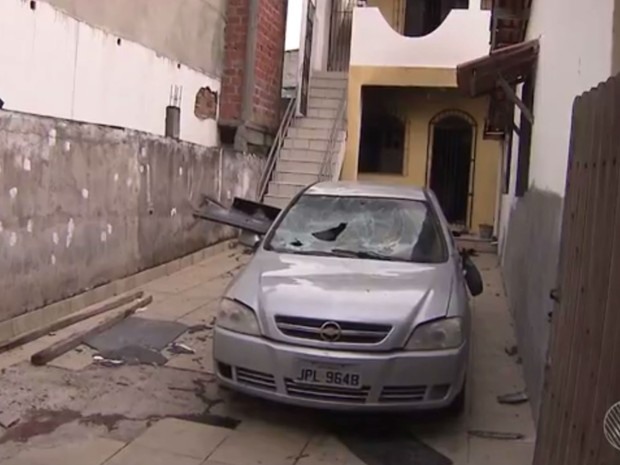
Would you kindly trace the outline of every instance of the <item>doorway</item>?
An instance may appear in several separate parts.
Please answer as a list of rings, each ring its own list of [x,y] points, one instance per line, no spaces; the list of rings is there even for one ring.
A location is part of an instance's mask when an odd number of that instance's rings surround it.
[[[475,122],[469,115],[453,112],[437,115],[431,123],[430,132],[431,140],[430,163],[429,185],[437,197],[447,219],[451,225],[461,227],[465,229],[469,226],[473,193],[471,178],[473,173],[475,130]]]

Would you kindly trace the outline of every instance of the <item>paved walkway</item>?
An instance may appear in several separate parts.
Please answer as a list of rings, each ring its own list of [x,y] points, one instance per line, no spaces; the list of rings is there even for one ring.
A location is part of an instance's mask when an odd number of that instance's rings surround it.
[[[486,283],[486,293],[476,300],[474,315],[474,338],[467,413],[460,419],[445,419],[433,415],[360,417],[293,409],[219,391],[213,379],[211,356],[211,328],[217,300],[234,275],[250,258],[236,249],[149,284],[143,288],[154,296],[154,303],[139,317],[183,322],[192,328],[178,340],[195,349],[197,354],[165,354],[169,359],[165,366],[137,366],[105,367],[93,361],[93,350],[83,346],[59,358],[47,367],[37,368],[28,364],[29,355],[73,331],[85,328],[94,322],[85,322],[0,356],[0,423],[11,427],[0,430],[0,462],[4,465],[250,465],[363,465],[365,461],[344,445],[346,436],[371,432],[365,443],[394,444],[404,431],[449,459],[456,465],[530,465],[533,450],[534,430],[528,405],[508,406],[499,404],[495,396],[520,390],[524,387],[517,355],[510,357],[504,350],[514,344],[513,333],[494,256],[484,255],[477,259]],[[480,437],[480,432],[518,432],[524,438],[516,440],[497,440]]]

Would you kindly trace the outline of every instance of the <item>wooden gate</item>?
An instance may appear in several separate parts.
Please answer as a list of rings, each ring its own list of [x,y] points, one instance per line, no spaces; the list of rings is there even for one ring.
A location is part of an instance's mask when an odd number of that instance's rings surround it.
[[[620,400],[620,77],[615,77],[577,98],[574,103],[559,267],[557,302],[554,313],[542,408],[534,464],[539,465],[561,465],[620,464],[620,453],[612,448],[603,435],[603,421],[608,408]]]

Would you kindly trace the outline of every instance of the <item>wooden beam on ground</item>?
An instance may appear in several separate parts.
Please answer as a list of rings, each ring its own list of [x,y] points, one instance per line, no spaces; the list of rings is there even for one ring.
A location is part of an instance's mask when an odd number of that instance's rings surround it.
[[[55,358],[80,345],[84,340],[109,328],[120,322],[134,313],[140,308],[147,306],[152,302],[153,298],[150,296],[138,301],[126,309],[114,316],[105,320],[96,326],[88,330],[76,333],[32,355],[31,362],[33,365],[40,366],[44,365]]]
[[[140,291],[124,296],[122,296],[112,301],[94,308],[85,312],[73,314],[37,329],[28,332],[17,336],[0,343],[0,353],[10,350],[37,339],[51,332],[57,331],[64,328],[79,322],[120,307],[143,297],[144,292]]]

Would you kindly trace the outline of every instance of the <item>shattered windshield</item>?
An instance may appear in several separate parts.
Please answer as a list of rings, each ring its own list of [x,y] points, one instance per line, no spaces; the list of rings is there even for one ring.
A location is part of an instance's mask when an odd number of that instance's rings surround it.
[[[303,195],[292,207],[268,239],[265,249],[281,252],[314,255],[326,255],[383,260],[404,261],[423,263],[437,263],[446,261],[446,245],[437,220],[426,202],[402,199]]]

